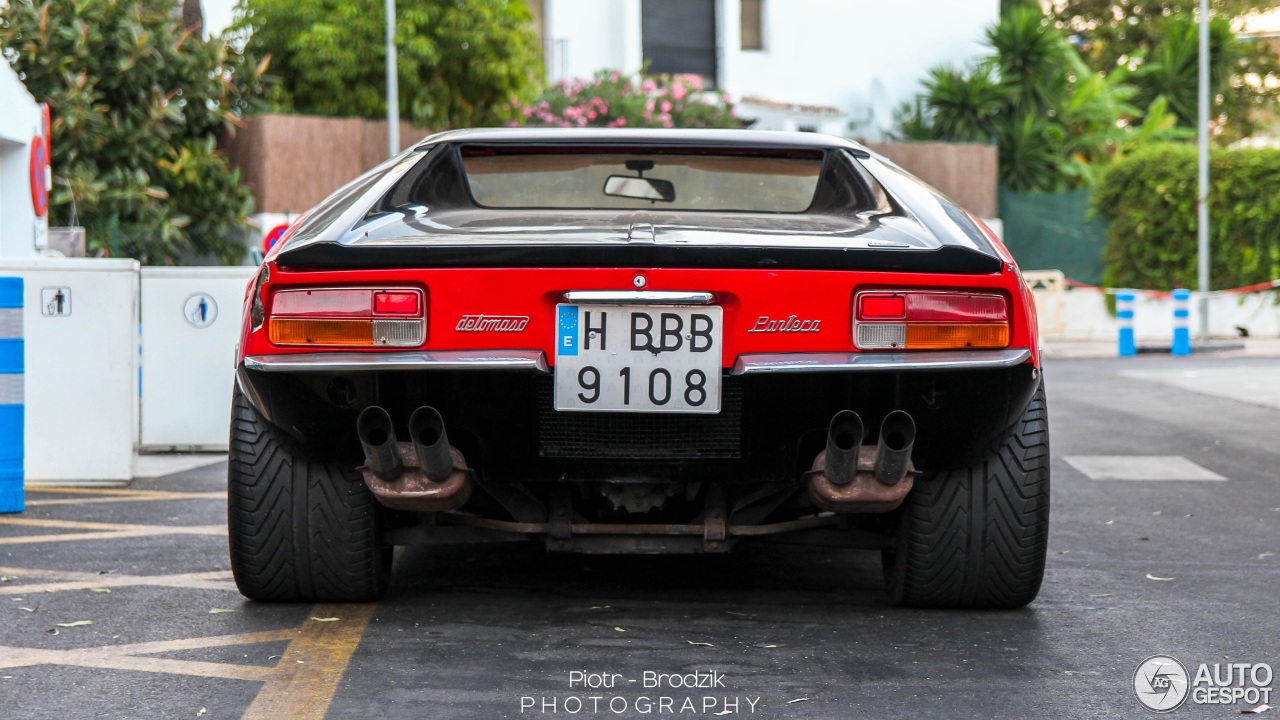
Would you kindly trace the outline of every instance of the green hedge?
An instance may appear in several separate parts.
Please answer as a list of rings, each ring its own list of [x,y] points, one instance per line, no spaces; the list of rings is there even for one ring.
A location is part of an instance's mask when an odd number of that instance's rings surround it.
[[[1094,192],[1093,208],[1111,224],[1105,253],[1107,286],[1156,289],[1197,288],[1197,224],[1196,213],[1197,149],[1192,145],[1156,145],[1142,148],[1116,161]],[[1213,150],[1210,165],[1211,284],[1214,289],[1238,287],[1280,278],[1280,150],[1270,149]]]

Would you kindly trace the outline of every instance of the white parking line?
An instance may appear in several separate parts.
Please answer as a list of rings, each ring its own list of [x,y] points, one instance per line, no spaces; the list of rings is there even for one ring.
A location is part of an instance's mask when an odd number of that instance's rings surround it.
[[[1181,456],[1067,456],[1063,459],[1078,471],[1093,480],[1159,481],[1227,481],[1225,477],[1207,469]]]

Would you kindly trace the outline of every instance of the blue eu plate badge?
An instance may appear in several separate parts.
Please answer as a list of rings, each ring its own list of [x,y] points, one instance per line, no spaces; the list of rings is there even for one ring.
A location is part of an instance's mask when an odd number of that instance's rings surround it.
[[[561,356],[576,356],[578,352],[578,306],[560,305],[558,309],[558,333],[557,354]]]

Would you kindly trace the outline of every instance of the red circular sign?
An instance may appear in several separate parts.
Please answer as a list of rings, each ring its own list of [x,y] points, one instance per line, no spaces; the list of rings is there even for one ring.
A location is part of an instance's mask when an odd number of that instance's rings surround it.
[[[278,225],[270,230],[264,237],[262,250],[264,254],[270,251],[272,247],[276,244],[289,228],[289,223]]]
[[[31,143],[30,164],[30,179],[32,204],[36,217],[43,217],[47,214],[48,204],[47,176],[50,170],[48,156],[47,147],[43,138],[34,136]]]

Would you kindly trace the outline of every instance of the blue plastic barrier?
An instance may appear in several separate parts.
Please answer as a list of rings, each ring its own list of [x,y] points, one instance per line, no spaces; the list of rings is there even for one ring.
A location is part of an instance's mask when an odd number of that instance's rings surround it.
[[[1121,290],[1116,293],[1116,314],[1118,329],[1118,353],[1119,357],[1135,356],[1137,352],[1134,325],[1134,305],[1136,298],[1136,292],[1132,290]]]
[[[23,327],[23,279],[18,277],[2,277],[0,281],[0,512],[20,512],[24,510],[24,350]]]
[[[1172,294],[1174,304],[1173,315],[1173,339],[1171,351],[1174,356],[1189,356],[1192,352],[1189,324],[1189,303],[1191,294],[1188,289],[1175,289]]]

